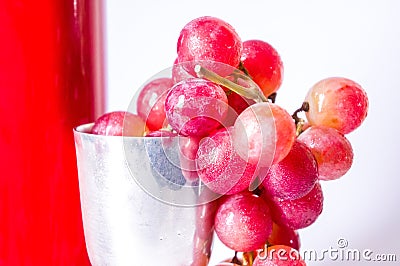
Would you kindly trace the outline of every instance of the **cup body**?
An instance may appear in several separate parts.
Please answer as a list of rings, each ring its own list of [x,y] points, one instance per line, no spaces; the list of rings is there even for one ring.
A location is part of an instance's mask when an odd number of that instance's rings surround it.
[[[198,204],[184,204],[198,202],[202,195],[199,189],[189,188],[186,192],[184,183],[173,186],[160,179],[170,174],[164,171],[166,166],[158,161],[164,159],[162,154],[148,155],[157,151],[168,149],[168,157],[179,153],[178,143],[175,139],[167,141],[162,138],[104,136],[89,134],[91,125],[87,124],[74,129],[83,222],[88,253],[92,265],[168,265],[172,266],[193,265],[206,265],[211,254],[212,234],[212,223],[203,218],[207,216],[212,220],[212,212],[209,207],[216,201]],[[181,197],[186,197],[182,204],[176,204],[180,201],[171,202],[165,199],[175,199]]]

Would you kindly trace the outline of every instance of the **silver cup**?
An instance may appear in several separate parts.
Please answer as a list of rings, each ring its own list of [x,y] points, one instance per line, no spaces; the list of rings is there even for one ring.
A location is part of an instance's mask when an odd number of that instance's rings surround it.
[[[103,136],[90,134],[91,123],[77,127],[74,131],[84,231],[88,254],[92,265],[140,265],[166,265],[170,266],[197,265],[207,265],[211,253],[213,217],[216,204],[213,194],[200,184],[193,184],[175,176],[179,173],[173,168],[179,166],[176,160],[179,156],[179,138],[150,138]],[[172,181],[167,178],[174,174]],[[166,157],[170,165],[165,165]]]

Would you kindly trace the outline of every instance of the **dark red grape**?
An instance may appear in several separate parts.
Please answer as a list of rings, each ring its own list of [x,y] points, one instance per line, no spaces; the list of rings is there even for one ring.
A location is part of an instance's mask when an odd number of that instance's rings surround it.
[[[316,221],[319,216],[322,212],[323,206],[323,195],[321,186],[318,181],[314,187],[309,193],[302,197],[297,199],[291,200],[283,200],[276,197],[268,199],[269,204],[271,211],[273,221],[279,225],[285,226],[295,230],[304,228],[309,226]]]
[[[272,232],[269,238],[268,239],[268,244],[271,245],[284,245],[289,246],[297,250],[300,250],[300,239],[299,234],[297,231],[287,227],[273,223],[273,227]]]
[[[317,163],[310,149],[304,144],[298,141],[295,141],[288,155],[280,162],[271,166],[267,175],[262,184],[268,193],[272,196],[284,199],[294,199],[302,197],[311,191],[318,179],[318,168]]]
[[[250,76],[258,85],[266,96],[270,95],[278,90],[282,82],[283,76],[283,64],[281,60],[280,56],[276,50],[268,43],[264,41],[260,40],[250,40],[243,42],[243,49],[241,58],[243,66],[247,71]]]

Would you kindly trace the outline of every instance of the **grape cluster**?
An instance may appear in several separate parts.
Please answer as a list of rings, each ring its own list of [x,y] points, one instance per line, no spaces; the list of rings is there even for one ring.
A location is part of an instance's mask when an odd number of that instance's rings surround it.
[[[345,135],[359,127],[367,116],[368,100],[366,93],[360,85],[349,79],[341,77],[329,77],[316,82],[308,92],[300,108],[292,115],[275,101],[283,78],[283,64],[277,51],[267,42],[260,40],[241,40],[234,28],[223,20],[213,17],[200,17],[189,22],[181,31],[177,45],[177,57],[172,68],[172,78],[160,78],[147,83],[140,92],[137,102],[137,114],[116,112],[106,114],[98,119],[93,128],[93,134],[162,137],[184,136],[186,140],[180,148],[182,174],[188,182],[201,182],[212,192],[220,195],[207,219],[207,236],[214,230],[221,241],[228,247],[243,254],[243,262],[235,256],[231,265],[299,265],[306,265],[301,258],[280,261],[274,256],[258,256],[280,248],[288,251],[300,249],[298,230],[309,226],[316,221],[323,208],[323,196],[321,181],[338,179],[350,169],[353,159],[353,149]]]

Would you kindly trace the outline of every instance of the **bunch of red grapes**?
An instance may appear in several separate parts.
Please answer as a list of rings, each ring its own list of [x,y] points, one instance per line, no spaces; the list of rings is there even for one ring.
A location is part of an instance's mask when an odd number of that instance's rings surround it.
[[[232,26],[220,19],[213,17],[200,17],[189,22],[181,31],[177,45],[177,58],[172,69],[172,78],[158,78],[146,84],[140,92],[137,102],[137,114],[126,112],[110,112],[97,119],[92,130],[93,134],[157,137],[185,136],[186,141],[182,150],[186,159],[181,173],[187,181],[200,181],[211,191],[222,196],[214,202],[215,210],[210,212],[211,226],[223,244],[242,255],[241,259],[236,256],[230,261],[231,265],[306,265],[300,257],[290,256],[290,250],[300,250],[298,230],[309,226],[316,221],[323,209],[323,193],[320,185],[321,181],[338,179],[348,171],[353,162],[353,149],[345,135],[359,127],[367,116],[368,98],[362,87],[352,80],[341,77],[324,78],[312,86],[299,109],[291,115],[275,101],[283,76],[283,66],[279,53],[268,43],[261,40],[242,41]],[[277,256],[277,249],[286,250],[286,259]]]

